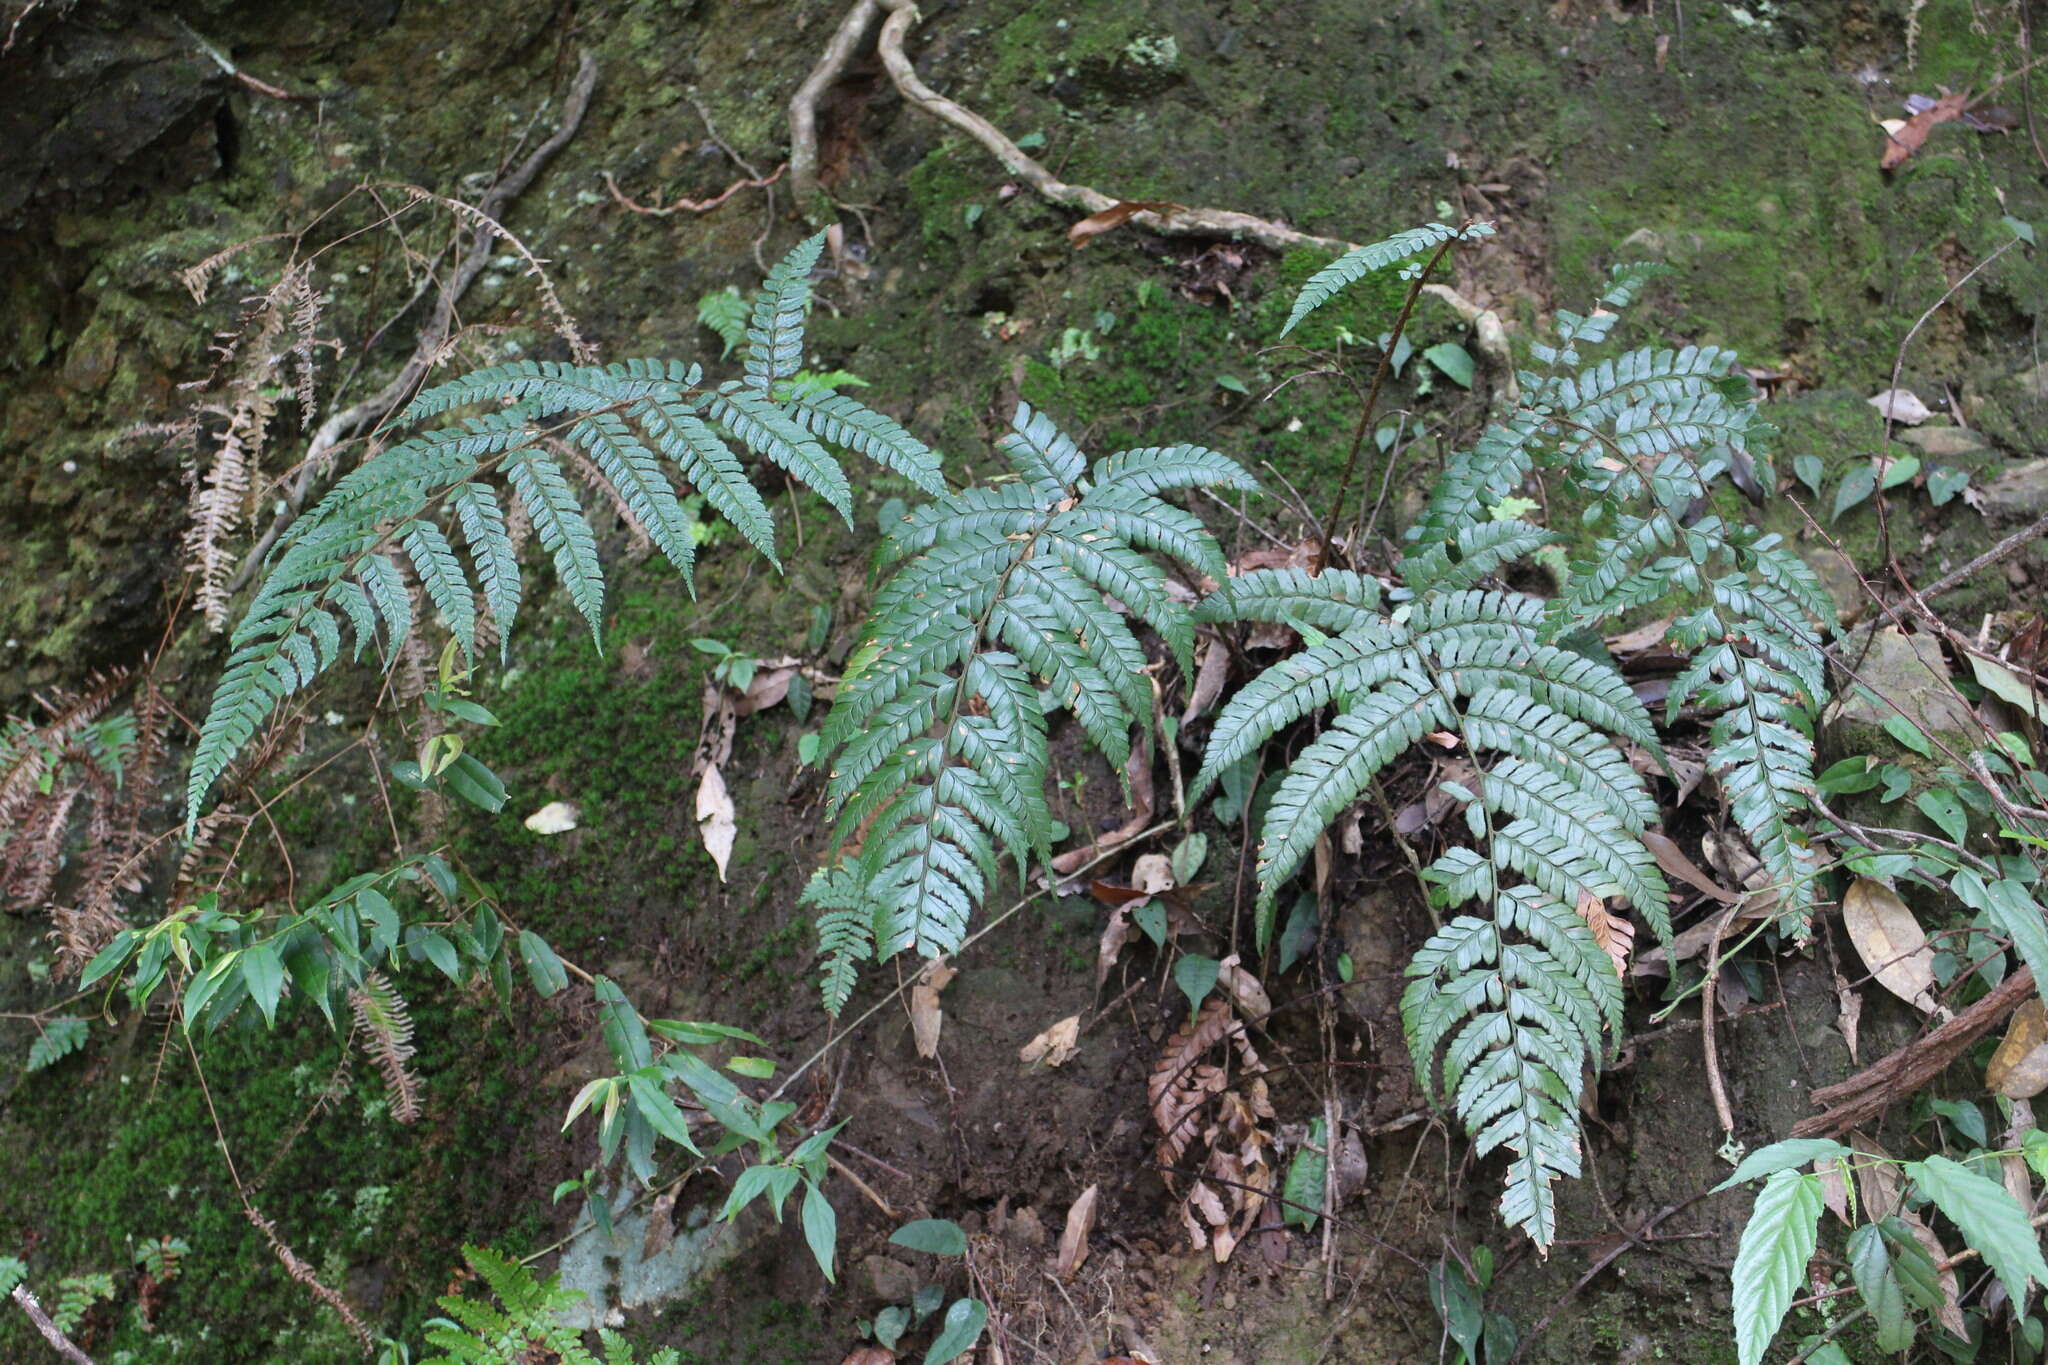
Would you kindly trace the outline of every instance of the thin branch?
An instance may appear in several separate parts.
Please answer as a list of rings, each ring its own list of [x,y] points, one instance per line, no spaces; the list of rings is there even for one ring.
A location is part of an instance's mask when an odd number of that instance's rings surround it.
[[[17,1284],[11,1292],[11,1296],[52,1348],[75,1365],[94,1365],[93,1361],[62,1332],[44,1311],[33,1294],[23,1285]]]

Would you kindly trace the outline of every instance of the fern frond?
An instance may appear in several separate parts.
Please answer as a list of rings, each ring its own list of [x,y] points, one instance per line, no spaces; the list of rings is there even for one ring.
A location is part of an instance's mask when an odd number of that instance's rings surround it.
[[[1255,621],[1310,627],[1338,633],[1378,618],[1383,592],[1378,580],[1352,570],[1328,569],[1314,576],[1302,569],[1259,569],[1225,580],[1195,607],[1195,620],[1204,623]]]
[[[945,495],[946,489],[938,455],[891,418],[867,407],[851,397],[832,392],[806,392],[795,397],[790,411],[795,420],[821,440],[865,456],[912,481],[921,491],[935,497]]]
[[[810,435],[806,428],[773,401],[750,391],[734,380],[707,396],[707,413],[744,445],[826,499],[850,526],[851,522],[851,486],[839,465]]]
[[[1214,724],[1201,768],[1189,792],[1190,799],[1199,799],[1225,770],[1247,757],[1286,727],[1332,703],[1369,692],[1392,679],[1405,676],[1413,687],[1427,685],[1420,660],[1402,629],[1369,623],[1317,644],[1269,667],[1228,701]]]
[[[1432,589],[1445,592],[1477,587],[1507,566],[1533,555],[1538,550],[1560,539],[1547,529],[1518,520],[1480,522],[1459,528],[1452,540],[1430,544],[1405,556],[1399,565],[1402,581],[1414,590]]]
[[[1049,756],[1038,679],[1052,707],[1072,714],[1095,748],[1119,771],[1130,753],[1130,729],[1152,712],[1147,659],[1126,615],[1148,623],[1180,658],[1188,655],[1194,623],[1144,549],[1163,550],[1191,564],[1221,566],[1221,552],[1199,522],[1151,491],[1212,479],[1243,483],[1248,476],[1218,455],[1179,447],[1123,452],[1096,465],[1110,477],[1091,483],[1082,453],[1046,417],[1021,404],[1000,448],[1023,481],[962,490],[912,512],[892,533],[882,557],[895,571],[877,594],[863,641],[850,658],[820,741],[835,760],[827,791],[838,842],[859,833],[861,849],[813,877],[806,899],[820,908],[827,1009],[844,1006],[858,961],[914,949],[928,956],[957,951],[1006,854],[1023,869],[1032,853],[1046,854],[1053,820],[1043,795]]]
[[[413,566],[414,576],[460,646],[466,660],[474,660],[476,616],[474,594],[451,545],[438,527],[431,522],[415,521],[406,527],[399,539]],[[332,618],[323,612],[309,613],[308,625],[321,633],[321,669],[332,663],[340,642]]]
[[[802,366],[802,351],[805,322],[811,298],[809,278],[824,245],[825,235],[821,232],[805,239],[772,269],[753,306],[744,359],[745,382],[764,400],[772,395],[774,384],[795,374]]]
[[[358,1030],[367,1037],[365,1049],[385,1079],[392,1118],[406,1125],[416,1120],[421,1112],[419,1081],[407,1067],[415,1052],[412,1043],[413,1028],[405,1002],[391,982],[376,970],[365,971],[360,985],[349,992],[349,1000]]]
[[[1437,222],[1399,233],[1385,240],[1350,250],[1312,276],[1299,293],[1279,336],[1284,337],[1305,317],[1349,285],[1367,275],[1434,248],[1449,240],[1461,238],[1468,240],[1492,234],[1493,228],[1487,224],[1472,224],[1461,230]]]
[[[529,449],[508,464],[506,472],[511,486],[539,536],[543,547],[553,553],[558,580],[590,627],[594,641],[602,642],[604,580],[593,532],[565,475],[554,461]]]
[[[1194,487],[1231,488],[1247,492],[1259,492],[1257,482],[1233,459],[1213,450],[1192,444],[1169,447],[1149,447],[1123,451],[1096,461],[1091,476],[1095,486],[1122,483],[1142,493],[1155,494],[1173,489]]]

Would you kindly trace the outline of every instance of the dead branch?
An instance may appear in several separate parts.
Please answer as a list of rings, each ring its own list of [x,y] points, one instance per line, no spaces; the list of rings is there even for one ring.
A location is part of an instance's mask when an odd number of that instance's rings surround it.
[[[50,1346],[75,1365],[93,1365],[92,1360],[63,1333],[43,1310],[33,1294],[23,1285],[17,1284],[11,1292],[11,1297],[18,1304]]]
[[[286,508],[279,512],[227,588],[231,593],[247,583],[271,547],[295,517],[327,455],[342,442],[379,423],[413,391],[437,361],[451,331],[456,308],[465,292],[488,264],[498,233],[497,220],[580,128],[597,81],[598,67],[594,56],[585,51],[565,99],[556,131],[508,175],[494,185],[470,212],[479,222],[476,239],[441,293],[433,316],[419,334],[415,351],[389,383],[369,397],[332,415],[316,429],[297,478],[288,492]],[[571,345],[581,350],[580,339],[571,337]]]
[[[1985,997],[1927,1035],[1899,1049],[1842,1082],[1814,1090],[1812,1098],[1823,1111],[1795,1123],[1791,1134],[1796,1137],[1833,1135],[1872,1120],[1894,1104],[1925,1086],[1975,1041],[1995,1027],[2035,990],[2032,969],[2021,968]]]

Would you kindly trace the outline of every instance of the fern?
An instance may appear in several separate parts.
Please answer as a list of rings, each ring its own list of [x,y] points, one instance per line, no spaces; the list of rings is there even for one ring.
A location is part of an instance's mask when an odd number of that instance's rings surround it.
[[[1284,338],[1301,320],[1351,284],[1369,274],[1454,240],[1469,241],[1493,234],[1492,225],[1478,222],[1459,229],[1435,223],[1402,232],[1382,241],[1348,251],[1313,275],[1298,295],[1280,334]]]
[[[858,836],[861,849],[813,878],[804,901],[819,908],[826,1006],[835,1012],[845,1003],[860,962],[913,949],[928,956],[957,952],[1005,854],[1023,875],[1033,852],[1046,853],[1053,824],[1044,794],[1048,763],[1044,714],[1050,707],[1071,713],[1096,749],[1120,771],[1130,753],[1130,727],[1152,713],[1147,658],[1124,612],[1150,626],[1186,670],[1193,643],[1193,618],[1169,593],[1166,574],[1147,552],[1165,555],[1214,578],[1226,573],[1221,551],[1197,519],[1158,497],[1165,489],[1220,484],[1252,490],[1256,485],[1235,463],[1211,450],[1184,446],[1126,451],[1089,464],[1048,418],[1020,404],[1010,433],[997,444],[1018,479],[965,490],[913,511],[889,535],[881,560],[896,571],[881,590],[821,735],[821,753],[836,756],[827,791],[839,842]]]
[[[580,1333],[562,1324],[560,1314],[585,1300],[583,1291],[562,1288],[554,1276],[542,1282],[527,1265],[486,1248],[465,1245],[463,1255],[470,1267],[498,1301],[496,1305],[452,1294],[438,1300],[450,1320],[428,1328],[425,1342],[441,1353],[423,1359],[422,1365],[595,1365],[633,1365],[633,1354],[624,1339],[609,1330],[598,1333],[605,1352],[601,1360],[584,1346]],[[678,1365],[678,1352],[665,1347],[647,1358],[646,1365]]]
[[[1802,562],[1771,538],[1695,511],[1734,462],[1753,459],[1754,399],[1724,379],[1733,357],[1714,348],[1643,348],[1588,365],[1580,351],[1602,343],[1650,271],[1620,269],[1593,315],[1558,314],[1558,345],[1532,348],[1544,370],[1522,374],[1520,404],[1447,463],[1401,562],[1397,609],[1383,610],[1379,584],[1352,572],[1255,571],[1227,584],[1197,608],[1198,620],[1292,624],[1310,643],[1248,683],[1218,714],[1193,796],[1284,729],[1333,706],[1337,713],[1293,759],[1267,808],[1258,863],[1257,933],[1262,947],[1271,935],[1275,898],[1333,820],[1367,791],[1378,773],[1429,732],[1449,731],[1478,767],[1476,782],[1446,787],[1463,808],[1472,846],[1451,846],[1423,871],[1434,902],[1475,909],[1448,922],[1414,958],[1402,1010],[1419,1078],[1456,1110],[1481,1152],[1508,1152],[1504,1216],[1546,1247],[1556,1234],[1554,1181],[1579,1173],[1576,1108],[1585,1068],[1620,1021],[1621,981],[1587,921],[1610,922],[1609,900],[1635,908],[1661,939],[1670,937],[1668,890],[1641,836],[1658,812],[1621,744],[1663,757],[1649,716],[1611,663],[1568,647],[1613,617],[1676,597],[1686,604],[1668,639],[1693,657],[1671,690],[1671,707],[1695,703],[1713,714],[1710,762],[1738,822],[1774,875],[1786,925],[1802,929],[1812,904],[1814,857],[1798,821],[1812,789],[1811,716],[1823,697],[1819,631],[1833,624],[1830,603]],[[1509,565],[1556,542],[1551,532],[1490,514],[1538,467],[1568,469],[1605,532],[1551,602],[1487,587]],[[1303,289],[1294,321],[1365,272],[1453,237],[1437,225],[1346,256]]]
[[[478,370],[420,393],[400,418],[414,427],[466,407],[488,412],[421,430],[345,476],[289,529],[230,642],[232,651],[196,745],[186,792],[189,830],[214,782],[280,707],[339,659],[346,630],[357,656],[380,640],[388,662],[416,623],[409,577],[466,654],[473,657],[486,623],[504,640],[526,589],[508,522],[507,496],[533,526],[574,606],[598,636],[603,620],[605,577],[594,531],[572,479],[591,476],[690,582],[696,541],[680,488],[685,485],[777,565],[774,517],[748,475],[742,454],[763,459],[823,495],[843,516],[851,516],[851,484],[828,446],[864,455],[937,497],[946,491],[936,455],[896,422],[831,389],[780,390],[799,367],[819,236],[807,239],[771,271],[746,327],[743,378],[714,385],[693,365],[642,359],[602,367],[530,360]],[[571,471],[555,457],[562,440],[588,457],[589,470]]]

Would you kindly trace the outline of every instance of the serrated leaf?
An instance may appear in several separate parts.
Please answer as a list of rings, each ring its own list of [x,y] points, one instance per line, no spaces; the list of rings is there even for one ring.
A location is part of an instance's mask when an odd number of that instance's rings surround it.
[[[2037,1233],[2030,1225],[2028,1213],[2000,1183],[1946,1157],[1932,1156],[1923,1161],[1907,1163],[1904,1172],[1915,1188],[1957,1226],[1971,1247],[1978,1249],[2016,1304],[2025,1301],[2029,1282],[2048,1285],[2048,1263],[2043,1262]]]
[[[1783,1170],[1798,1169],[1817,1162],[1852,1155],[1851,1149],[1832,1139],[1788,1139],[1761,1148],[1749,1154],[1738,1164],[1733,1173],[1712,1189],[1711,1193],[1718,1193],[1739,1184],[1771,1175]]]
[[[1880,1350],[1899,1353],[1911,1345],[1915,1335],[1902,1290],[1884,1237],[1876,1225],[1863,1225],[1850,1234],[1847,1245],[1853,1280],[1875,1327]]]
[[[1819,1219],[1825,1205],[1819,1177],[1785,1169],[1770,1176],[1759,1195],[1741,1237],[1733,1270],[1733,1308],[1740,1365],[1759,1365],[1804,1279],[1806,1268],[1816,1246]]]

